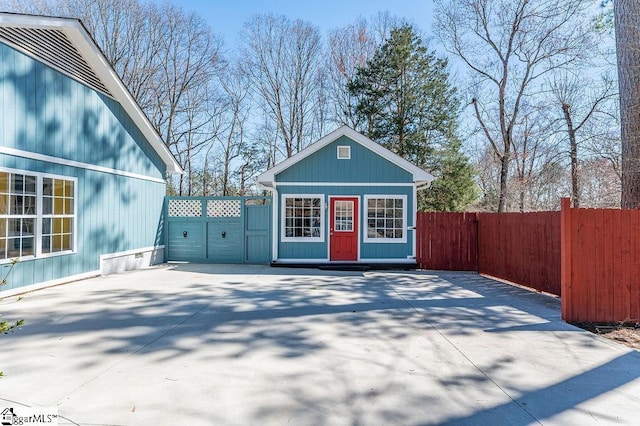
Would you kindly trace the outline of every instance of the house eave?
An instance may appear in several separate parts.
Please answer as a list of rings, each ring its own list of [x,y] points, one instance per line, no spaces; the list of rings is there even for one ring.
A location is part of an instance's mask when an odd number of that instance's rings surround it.
[[[182,174],[183,170],[173,156],[152,124],[111,66],[102,52],[84,26],[78,19],[57,17],[30,15],[0,12],[0,26],[36,29],[53,29],[64,32],[65,34],[78,50],[80,54],[110,93],[104,95],[111,97],[120,103],[165,165],[166,172],[172,174]],[[59,71],[86,86],[86,83],[60,69],[53,64],[45,61],[41,58],[34,57],[23,49],[19,49],[25,54]]]
[[[430,182],[434,180],[434,176],[388,150],[379,144],[366,137],[348,126],[343,125],[291,157],[290,157],[258,176],[257,180],[263,184],[274,183],[276,175],[313,154],[339,138],[345,136],[369,149],[407,172],[412,174],[413,180],[417,185],[420,182]]]

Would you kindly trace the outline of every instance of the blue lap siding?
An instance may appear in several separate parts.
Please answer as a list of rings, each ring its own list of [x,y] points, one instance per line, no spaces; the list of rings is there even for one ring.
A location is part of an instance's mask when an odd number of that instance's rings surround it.
[[[274,223],[277,245],[278,261],[296,260],[329,261],[329,231],[330,211],[329,196],[359,196],[359,261],[364,262],[374,262],[378,260],[392,260],[405,261],[414,255],[414,227],[415,208],[413,175],[409,172],[391,161],[343,134],[332,142],[275,175],[278,203],[277,219]],[[321,195],[324,201],[323,242],[294,242],[282,241],[282,223],[284,196],[293,194]],[[389,243],[371,242],[364,242],[367,231],[367,209],[365,195],[406,195],[406,221],[405,225],[406,241]],[[350,146],[350,159],[337,159],[338,146]]]
[[[77,179],[77,244],[73,253],[22,261],[17,264],[4,290],[99,270],[99,255],[162,245],[163,237],[162,215],[165,190],[165,164],[120,104],[115,100],[0,42],[0,146],[20,151],[16,155],[9,153],[0,154],[0,169],[50,174]],[[140,176],[132,177],[110,172],[92,170],[84,165],[57,164],[61,161],[82,163]],[[44,160],[39,155],[52,157]]]

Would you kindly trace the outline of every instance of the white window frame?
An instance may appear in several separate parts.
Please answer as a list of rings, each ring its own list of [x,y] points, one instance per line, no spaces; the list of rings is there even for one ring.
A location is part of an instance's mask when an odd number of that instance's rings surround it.
[[[347,146],[337,146],[337,159],[342,160],[346,160],[351,159],[351,146]],[[346,149],[347,151],[347,156],[340,156],[340,153],[341,149]]]
[[[406,243],[408,230],[407,223],[407,212],[408,208],[407,199],[408,199],[407,195],[389,194],[364,194],[363,209],[363,219],[362,221],[363,243]],[[403,201],[402,227],[403,233],[402,238],[373,238],[368,236],[368,222],[369,218],[368,213],[368,203],[370,199],[399,199]]]
[[[20,261],[25,261],[77,253],[77,228],[78,216],[77,212],[78,206],[78,179],[75,177],[46,173],[36,172],[28,170],[0,167],[0,172],[32,176],[36,176],[36,208],[34,236],[34,254],[16,258]],[[45,178],[72,181],[74,186],[73,203],[73,217],[72,215],[73,226],[71,242],[72,250],[67,250],[42,254],[43,217],[43,179]],[[0,259],[0,264],[10,263],[14,258],[8,258],[6,259]],[[6,215],[2,214],[0,218],[4,219],[13,217],[11,215]],[[51,217],[55,217],[55,215],[46,215],[47,218]],[[13,216],[14,217],[25,217],[23,216]]]
[[[325,242],[325,198],[324,194],[282,194],[281,199],[281,215],[280,238],[282,242]],[[289,198],[320,198],[320,237],[286,237],[286,200]]]

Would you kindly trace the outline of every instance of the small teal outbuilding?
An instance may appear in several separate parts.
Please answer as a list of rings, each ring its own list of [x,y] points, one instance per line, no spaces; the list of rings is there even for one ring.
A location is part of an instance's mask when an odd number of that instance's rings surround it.
[[[180,168],[149,121],[107,61],[79,20],[71,19],[0,13],[0,273],[5,277],[13,259],[19,259],[1,292],[1,296],[105,273],[136,268],[163,261],[164,240],[163,206],[167,173],[181,173]]]
[[[273,264],[376,263],[415,264],[416,246],[415,230],[418,191],[426,187],[434,180],[433,176],[347,126],[342,126],[256,178],[259,186],[271,192],[273,197],[271,256]]]

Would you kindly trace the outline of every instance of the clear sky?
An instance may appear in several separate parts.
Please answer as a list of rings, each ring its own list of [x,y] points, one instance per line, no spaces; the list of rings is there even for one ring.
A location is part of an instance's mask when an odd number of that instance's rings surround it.
[[[292,19],[302,19],[318,27],[324,35],[332,29],[354,22],[357,17],[371,18],[379,12],[387,11],[392,15],[405,18],[423,31],[429,32],[432,20],[432,0],[427,0],[172,0],[176,3],[180,4],[188,11],[195,11],[208,21],[214,31],[223,36],[227,47],[233,47],[244,23],[255,14],[271,13],[284,15]]]

